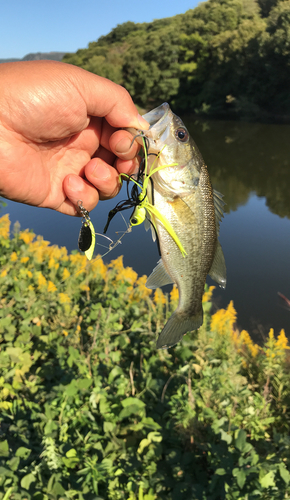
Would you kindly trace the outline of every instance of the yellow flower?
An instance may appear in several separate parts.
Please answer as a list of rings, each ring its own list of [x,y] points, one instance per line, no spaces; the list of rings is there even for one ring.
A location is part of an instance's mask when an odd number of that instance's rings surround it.
[[[252,342],[251,338],[249,334],[246,330],[242,330],[240,334],[240,338],[241,342],[242,343],[246,345],[251,345],[252,343]]]
[[[27,255],[26,257],[22,257],[20,261],[21,263],[25,263],[29,261],[29,257]]]
[[[170,293],[170,301],[173,302],[177,302],[179,299],[179,295],[178,288],[175,283]]]
[[[82,255],[79,253],[75,254],[71,254],[69,257],[69,258],[71,262],[74,266],[77,272],[77,274],[81,272],[86,270],[86,266],[88,262],[86,257],[84,256],[86,255]]]
[[[84,291],[88,291],[90,290],[89,286],[85,284],[81,284],[79,287],[80,290]]]
[[[131,286],[131,288],[136,281],[138,276],[136,272],[131,268],[130,267],[126,267],[119,270],[117,275],[116,277],[116,281],[122,281],[127,282],[132,285]]]
[[[63,330],[63,335],[66,336],[68,335],[68,332],[65,330]]]
[[[46,287],[47,282],[45,277],[43,276],[41,272],[39,272],[37,277],[38,283],[38,288],[41,289],[45,287]]]
[[[70,278],[70,273],[66,267],[65,267],[63,271],[63,280],[66,280],[69,276]]]
[[[47,288],[49,292],[55,292],[57,289],[56,285],[51,281],[49,279],[48,283]]]
[[[20,231],[19,234],[19,238],[23,240],[24,242],[24,243],[28,244],[32,242],[35,236],[35,234],[31,232],[27,229],[23,231]]]
[[[129,301],[134,300],[145,300],[149,297],[152,292],[152,290],[146,287],[147,277],[146,275],[142,275],[144,276],[138,278],[136,282],[136,286],[130,294],[129,297]]]
[[[209,302],[211,300],[213,291],[216,287],[214,286],[210,286],[207,291],[204,292],[202,300],[203,304],[205,302]]]
[[[256,344],[254,344],[248,332],[244,330],[242,330],[242,332],[240,334],[240,343],[245,345],[248,349],[249,350],[252,357],[256,357],[260,349],[260,347]]]
[[[104,263],[100,255],[98,255],[91,264],[91,267],[94,272],[102,277],[102,279],[105,279],[108,270],[106,265]]]
[[[1,276],[2,277],[6,277],[7,273],[8,273],[7,269],[4,269],[1,273],[0,277]]]
[[[136,284],[138,288],[138,293],[140,297],[141,298],[146,299],[152,292],[152,290],[146,287],[147,277],[148,276],[144,275],[140,277],[137,279]]]
[[[129,283],[131,285],[129,289],[133,290],[133,285],[136,281],[138,277],[137,273],[130,267],[128,267],[124,268],[123,263],[123,256],[121,255],[116,259],[111,261],[108,267],[113,269],[113,271],[115,271],[114,275],[114,279],[118,282],[122,281],[125,282]]]
[[[254,344],[250,346],[249,347],[252,357],[256,357],[260,350],[260,347],[256,344]]]
[[[216,331],[222,335],[224,335],[231,332],[232,329],[236,320],[237,313],[236,312],[233,305],[233,301],[231,301],[226,309],[219,309],[216,313],[212,315],[211,322],[211,330]]]
[[[156,289],[154,296],[154,301],[156,305],[164,305],[166,303],[166,299],[161,289]]]
[[[59,293],[59,299],[60,303],[64,304],[72,302],[71,301],[71,300],[69,296],[67,294],[63,293]]]
[[[256,357],[259,351],[260,351],[260,347],[256,344],[254,344],[249,334],[246,330],[242,330],[240,333],[238,330],[232,330],[230,334],[231,338],[239,353],[243,354],[241,355],[246,355],[250,354],[252,357]]]
[[[114,268],[114,270],[119,271],[123,270],[124,266],[123,265],[123,256],[121,255],[116,259],[111,261],[109,265],[109,267]]]
[[[284,349],[290,349],[290,348],[288,345],[288,340],[285,334],[285,332],[283,328],[280,333],[276,342],[276,348],[283,350]]]
[[[55,261],[56,260],[52,257],[51,256],[49,260],[48,267],[51,269],[56,269],[56,271],[59,267],[59,263]]]
[[[237,318],[237,314],[235,310],[233,305],[233,301],[230,301],[229,306],[228,304],[227,312],[230,325],[231,330],[232,329],[235,323]]]
[[[56,261],[65,260],[67,257],[67,249],[64,247],[59,248],[57,245],[54,245],[50,247],[50,255],[52,259],[53,257]]]
[[[49,255],[49,248],[48,250],[49,242],[44,240],[43,241],[43,237],[37,236],[37,240],[28,244],[29,251],[32,253],[36,261],[40,263]]]
[[[29,270],[27,272],[27,276],[30,278],[34,277],[33,276],[32,272]]]
[[[7,239],[9,239],[10,225],[9,214],[6,214],[0,218],[0,238]]]
[[[10,257],[11,262],[13,262],[17,261],[18,258],[16,252],[12,252],[11,256]]]

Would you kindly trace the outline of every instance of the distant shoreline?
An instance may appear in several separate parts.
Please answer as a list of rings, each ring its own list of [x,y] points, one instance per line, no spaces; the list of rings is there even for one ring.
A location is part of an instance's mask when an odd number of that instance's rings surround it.
[[[49,52],[45,53],[41,52],[37,52],[35,53],[30,53],[26,55],[22,58],[10,58],[0,59],[0,63],[16,62],[21,61],[42,60],[52,60],[61,61],[64,56],[67,52]]]

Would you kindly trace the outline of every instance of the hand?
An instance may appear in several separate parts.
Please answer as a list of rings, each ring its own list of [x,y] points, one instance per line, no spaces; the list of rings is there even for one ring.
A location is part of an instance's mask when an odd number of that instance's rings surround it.
[[[115,196],[120,189],[119,172],[132,173],[138,163],[137,159],[138,145],[132,142],[131,134],[123,130],[116,130],[125,127],[148,129],[149,125],[138,113],[127,91],[122,87],[108,80],[71,65],[52,61],[32,61],[0,64],[0,195],[13,200],[41,207],[47,207],[71,215],[77,215],[77,203],[80,199],[88,211],[95,207],[99,200]]]

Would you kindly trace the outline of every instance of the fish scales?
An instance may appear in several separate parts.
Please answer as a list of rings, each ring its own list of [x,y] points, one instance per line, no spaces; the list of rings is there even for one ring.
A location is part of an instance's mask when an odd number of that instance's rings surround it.
[[[214,201],[214,195],[207,168],[199,151],[180,118],[173,114],[167,102],[143,116],[151,125],[149,131],[143,131],[149,142],[149,153],[158,154],[158,166],[177,163],[177,165],[164,168],[152,174],[153,190],[148,184],[147,195],[149,200],[168,221],[180,240],[187,255],[183,256],[178,246],[157,216],[151,214],[158,236],[161,254],[161,260],[147,280],[147,287],[153,289],[169,283],[176,283],[179,291],[179,305],[164,327],[157,341],[157,348],[167,348],[177,343],[187,332],[199,328],[203,322],[202,299],[206,278],[209,273],[223,288],[226,282],[226,270],[222,250],[217,238],[221,216],[221,195],[216,195],[218,202],[216,211]],[[148,169],[155,168],[154,156],[149,156]]]

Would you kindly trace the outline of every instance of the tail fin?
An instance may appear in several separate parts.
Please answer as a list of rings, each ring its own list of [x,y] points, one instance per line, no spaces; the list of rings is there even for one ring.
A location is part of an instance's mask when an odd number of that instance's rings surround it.
[[[157,348],[167,348],[171,347],[180,341],[184,335],[188,332],[198,329],[202,325],[203,321],[203,313],[201,308],[200,313],[192,317],[185,317],[184,314],[180,313],[176,310],[169,319],[162,331],[157,341]]]

